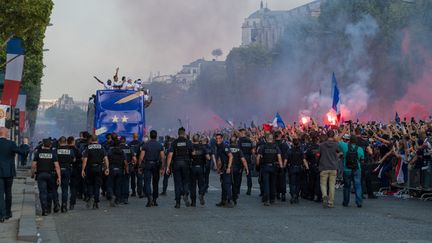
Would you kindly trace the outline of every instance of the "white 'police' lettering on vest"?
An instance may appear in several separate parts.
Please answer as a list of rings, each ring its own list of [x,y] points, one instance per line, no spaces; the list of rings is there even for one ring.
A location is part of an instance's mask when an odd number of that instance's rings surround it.
[[[52,159],[53,157],[52,153],[40,153],[39,156],[40,159]]]
[[[93,149],[100,149],[103,147],[99,144],[90,144],[90,146],[89,144],[87,148],[90,150]]]
[[[186,147],[186,142],[180,142],[176,144],[178,145],[176,146],[181,147]]]
[[[264,153],[272,154],[276,154],[277,152],[277,150],[275,149],[266,149],[265,148]]]
[[[236,153],[240,151],[240,149],[236,148],[230,148],[231,153]]]
[[[123,152],[126,154],[130,154],[131,152],[131,150],[129,149],[123,149]]]
[[[58,149],[57,152],[58,155],[70,155],[70,150],[68,149]]]

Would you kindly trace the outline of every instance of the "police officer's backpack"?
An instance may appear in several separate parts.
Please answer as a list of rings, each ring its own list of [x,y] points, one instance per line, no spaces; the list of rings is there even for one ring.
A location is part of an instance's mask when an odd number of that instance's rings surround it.
[[[358,169],[358,150],[358,146],[356,145],[354,146],[348,145],[348,149],[346,157],[346,167],[354,171]]]

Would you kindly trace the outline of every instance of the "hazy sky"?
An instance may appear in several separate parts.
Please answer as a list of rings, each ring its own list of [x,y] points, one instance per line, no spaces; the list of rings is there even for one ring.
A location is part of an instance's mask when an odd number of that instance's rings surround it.
[[[45,40],[45,48],[50,50],[44,53],[44,76],[42,80],[42,98],[57,98],[66,93],[71,95],[77,100],[86,100],[97,89],[101,87],[92,77],[95,75],[104,80],[112,77],[116,66],[120,67],[120,76],[146,79],[150,73],[173,74],[180,70],[182,65],[203,57],[211,60],[211,51],[216,48],[221,48],[224,53],[224,58],[231,48],[239,46],[241,42],[241,25],[244,19],[259,8],[260,0],[76,0],[72,1],[54,0],[54,7],[51,18],[52,26],[48,27]],[[311,0],[268,0],[268,7],[273,10],[287,10],[309,2]]]

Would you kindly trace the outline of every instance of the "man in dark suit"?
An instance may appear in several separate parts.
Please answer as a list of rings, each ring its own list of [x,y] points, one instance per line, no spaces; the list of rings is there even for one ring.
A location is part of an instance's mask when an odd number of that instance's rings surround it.
[[[0,223],[2,223],[7,219],[12,217],[11,207],[12,199],[12,189],[13,179],[16,175],[15,164],[15,153],[21,153],[15,142],[8,140],[9,130],[3,127],[0,127]]]

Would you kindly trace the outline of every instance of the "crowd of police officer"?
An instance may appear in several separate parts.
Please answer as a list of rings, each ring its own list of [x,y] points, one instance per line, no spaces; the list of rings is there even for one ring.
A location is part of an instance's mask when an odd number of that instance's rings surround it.
[[[247,177],[247,188],[246,195],[251,195],[253,169],[258,175],[263,205],[268,206],[277,200],[286,201],[287,183],[286,179],[289,172],[291,203],[298,203],[300,192],[310,199],[321,200],[319,189],[319,176],[315,154],[319,147],[317,142],[309,144],[306,154],[299,140],[295,138],[290,144],[283,140],[280,133],[269,134],[256,143],[249,138],[246,130],[241,129],[226,140],[223,134],[215,134],[213,145],[207,137],[195,134],[190,141],[184,128],[179,128],[177,140],[166,136],[165,141],[158,140],[157,132],[152,130],[147,138],[140,142],[136,133],[128,144],[125,138],[114,133],[106,135],[106,141],[99,144],[97,136],[82,131],[79,139],[61,137],[57,140],[44,139],[36,149],[32,165],[32,175],[36,177],[39,191],[42,216],[54,212],[66,212],[74,209],[77,199],[83,199],[86,203],[87,208],[99,209],[100,195],[109,200],[111,208],[121,204],[128,204],[129,197],[147,198],[147,207],[157,206],[158,195],[166,195],[169,176],[173,175],[175,196],[175,208],[180,208],[182,199],[186,207],[195,207],[198,199],[201,205],[205,204],[205,195],[208,191],[210,170],[215,169],[220,176],[221,188],[221,200],[215,206],[232,208],[238,203],[243,174]],[[302,184],[304,168],[308,169],[308,184]],[[159,194],[159,179],[163,176],[162,192]],[[58,194],[59,186],[61,190],[61,203]]]

